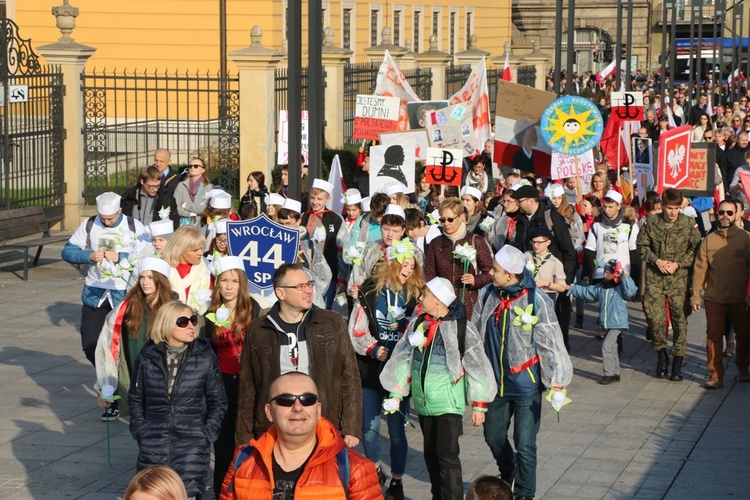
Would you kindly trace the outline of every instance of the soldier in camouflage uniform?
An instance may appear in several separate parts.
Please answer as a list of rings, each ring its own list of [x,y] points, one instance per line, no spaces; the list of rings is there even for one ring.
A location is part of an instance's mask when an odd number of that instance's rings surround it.
[[[648,328],[652,336],[652,345],[658,356],[656,378],[666,378],[669,365],[669,360],[666,349],[667,343],[665,336],[667,329],[667,303],[673,330],[673,340],[672,355],[674,356],[670,380],[682,381],[681,368],[686,349],[687,317],[689,313],[688,293],[689,275],[701,237],[693,218],[680,212],[683,197],[680,191],[668,188],[662,195],[663,212],[649,217],[637,240],[637,247],[645,268],[645,288],[643,296]]]

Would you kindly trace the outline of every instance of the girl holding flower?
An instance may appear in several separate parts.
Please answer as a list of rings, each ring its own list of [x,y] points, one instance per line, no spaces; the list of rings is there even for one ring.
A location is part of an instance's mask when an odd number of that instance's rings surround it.
[[[95,354],[97,378],[96,389],[103,393],[111,391],[107,386],[114,389],[122,397],[126,397],[130,386],[130,378],[136,358],[148,339],[153,317],[160,306],[174,298],[168,278],[170,271],[169,263],[154,257],[140,259],[137,265],[138,275],[137,285],[130,290],[123,301],[112,311],[107,316],[97,343]],[[106,409],[101,421],[114,421],[118,419],[120,407],[119,400],[108,404],[99,396],[98,401],[99,406]],[[128,415],[126,402],[122,406],[123,415]]]
[[[259,316],[260,307],[249,295],[247,287],[247,278],[242,259],[238,257],[226,256],[217,259],[214,263],[216,275],[215,285],[213,290],[211,304],[205,317],[206,337],[210,341],[219,362],[219,368],[228,400],[227,412],[222,422],[218,438],[214,444],[215,459],[214,474],[214,491],[220,491],[222,482],[233,456],[235,448],[235,433],[239,383],[240,358],[247,326],[252,320]]]
[[[379,380],[380,373],[406,327],[424,283],[421,269],[417,264],[415,256],[418,251],[408,238],[393,242],[386,250],[387,260],[376,278],[367,280],[359,290],[358,298],[354,305],[354,313],[350,316],[349,327],[352,343],[356,353],[361,378],[363,408],[362,431],[365,454],[380,471],[381,445],[379,432],[383,400],[388,397]],[[408,447],[405,430],[405,417],[409,410],[409,399],[407,395],[400,403],[400,410],[387,416],[390,441],[390,449],[392,480],[388,491],[398,499],[397,491],[403,492],[401,478],[405,470]]]
[[[164,260],[172,267],[169,278],[172,288],[177,295],[179,299],[198,311],[199,315],[205,313],[210,302],[211,294],[211,280],[208,268],[203,258],[203,251],[206,241],[202,234],[194,226],[180,226],[168,242],[163,255]]]

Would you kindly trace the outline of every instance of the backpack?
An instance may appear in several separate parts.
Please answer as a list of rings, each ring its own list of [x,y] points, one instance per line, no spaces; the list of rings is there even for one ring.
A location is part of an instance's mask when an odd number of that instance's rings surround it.
[[[92,216],[87,220],[86,227],[86,248],[91,248],[91,241],[90,234],[96,218],[98,216]],[[136,230],[134,220],[131,216],[126,216],[127,223],[130,231],[135,234]]]
[[[349,456],[346,446],[336,455],[337,467],[341,484],[343,485],[346,498],[349,499],[350,472]],[[236,473],[242,463],[250,457],[254,448],[253,448],[252,444],[245,444],[237,453],[234,464],[234,471]],[[228,493],[234,493],[234,477],[232,477],[228,489]]]

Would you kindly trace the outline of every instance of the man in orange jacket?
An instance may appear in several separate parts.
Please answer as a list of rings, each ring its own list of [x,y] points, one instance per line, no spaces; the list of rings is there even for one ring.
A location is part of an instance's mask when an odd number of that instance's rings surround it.
[[[258,439],[251,439],[249,444],[238,447],[223,483],[220,500],[260,499],[327,499],[369,500],[384,498],[374,464],[356,451],[347,448],[343,439],[332,423],[321,416],[321,404],[318,400],[317,386],[309,376],[301,372],[289,372],[276,379],[270,386],[271,398],[265,406],[265,413],[273,426]]]

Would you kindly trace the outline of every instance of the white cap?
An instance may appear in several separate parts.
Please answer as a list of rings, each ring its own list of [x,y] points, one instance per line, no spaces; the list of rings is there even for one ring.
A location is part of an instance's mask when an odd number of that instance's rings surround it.
[[[321,179],[315,179],[312,184],[312,188],[316,188],[325,191],[330,195],[332,194],[334,188],[333,184]]]
[[[282,208],[294,211],[300,214],[302,213],[302,207],[301,202],[294,200],[290,198],[286,198],[283,203]]]
[[[453,287],[449,281],[444,278],[436,277],[425,284],[428,288],[444,305],[448,307],[455,301],[456,297]]]
[[[369,197],[362,198],[361,202],[362,210],[362,211],[367,212],[371,211],[370,210],[370,205],[371,197],[367,196]]]
[[[465,195],[469,195],[476,199],[477,200],[481,200],[483,196],[481,191],[478,189],[474,187],[470,186],[465,186],[461,189],[460,194],[461,198]]]
[[[605,194],[604,198],[609,199],[619,204],[622,204],[622,200],[623,200],[622,194],[614,190],[610,190]]]
[[[217,209],[231,209],[231,194],[221,191],[223,192],[218,193],[211,198],[210,207]]]
[[[167,262],[162,259],[154,257],[147,257],[139,260],[138,265],[138,275],[142,274],[145,271],[149,270],[158,272],[168,278],[170,277],[171,266]]]
[[[397,183],[388,186],[384,189],[384,193],[389,196],[391,196],[398,193],[405,193],[407,188],[402,184],[397,182]]]
[[[235,256],[221,256],[214,259],[214,271],[216,276],[218,276],[222,273],[229,270],[234,269],[245,271],[244,262],[242,258]]]
[[[519,250],[511,245],[505,244],[495,255],[495,261],[506,271],[515,274],[521,274],[525,268],[526,262],[526,256]]]
[[[265,196],[264,202],[268,205],[283,205],[285,198],[281,195],[277,193],[271,193]]]
[[[120,208],[120,203],[121,197],[113,192],[105,192],[96,197],[97,211],[100,215],[113,215],[117,213]]]
[[[226,234],[227,232],[227,219],[223,218],[216,222],[216,234]]]
[[[173,222],[167,219],[165,220],[160,220],[149,223],[149,229],[152,237],[161,237],[167,240],[174,233],[174,229]]]
[[[393,204],[389,204],[387,207],[384,215],[395,215],[399,216],[405,220],[405,212],[401,206],[399,205]]]
[[[204,198],[205,200],[209,200],[218,194],[226,192],[224,190],[216,188],[214,188],[204,194]]]
[[[357,204],[362,202],[362,198],[361,194],[359,190],[355,188],[349,188],[344,194],[342,198],[342,202],[346,205],[352,205]]]
[[[565,193],[564,187],[561,184],[551,183],[546,187],[544,192],[546,197],[550,198],[562,197]]]
[[[510,188],[511,191],[514,191],[521,187],[525,185],[531,186],[532,184],[526,179],[521,179],[515,182],[514,182]]]

